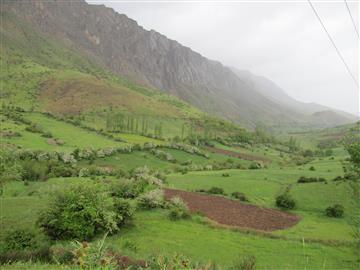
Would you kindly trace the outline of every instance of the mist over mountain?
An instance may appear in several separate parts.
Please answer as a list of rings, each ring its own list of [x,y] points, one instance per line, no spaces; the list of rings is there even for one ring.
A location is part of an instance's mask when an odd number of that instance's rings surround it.
[[[147,31],[125,15],[116,13],[113,9],[100,5],[89,5],[85,1],[67,2],[54,0],[45,2],[31,1],[6,2],[4,11],[17,16],[17,20],[22,20],[43,33],[49,38],[89,59],[119,75],[123,76],[132,81],[176,96],[206,112],[230,120],[248,127],[254,127],[258,122],[270,126],[306,126],[319,128],[354,122],[357,117],[344,113],[335,111],[321,105],[301,103],[291,98],[271,80],[250,73],[229,68],[219,62],[211,60],[153,30]]]

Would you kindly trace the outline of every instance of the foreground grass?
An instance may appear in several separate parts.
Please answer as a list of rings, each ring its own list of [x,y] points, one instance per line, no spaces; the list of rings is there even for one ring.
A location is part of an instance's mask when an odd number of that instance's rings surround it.
[[[110,237],[107,242],[116,248],[129,252],[132,256],[143,257],[152,254],[168,254],[181,253],[201,262],[214,262],[225,269],[230,266],[234,259],[239,256],[249,254],[256,256],[257,262],[257,269],[356,269],[355,259],[349,247],[342,246],[334,247],[313,243],[269,238],[218,228],[214,228],[201,222],[201,218],[194,217],[192,220],[170,221],[163,211],[139,212],[135,217],[134,227],[124,230],[121,234]]]

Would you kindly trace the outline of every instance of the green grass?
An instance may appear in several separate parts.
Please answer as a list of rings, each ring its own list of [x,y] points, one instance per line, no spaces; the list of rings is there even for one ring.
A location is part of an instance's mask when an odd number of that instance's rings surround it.
[[[345,208],[345,212],[348,213],[353,210],[349,200],[349,191],[347,183],[332,182],[332,180],[335,176],[342,175],[341,164],[336,160],[332,160],[324,159],[315,161],[305,167],[313,166],[317,167],[316,171],[295,167],[279,169],[245,170],[226,170],[230,176],[226,177],[221,176],[224,171],[213,171],[191,172],[184,175],[171,174],[168,178],[168,187],[192,191],[199,189],[208,189],[215,186],[223,188],[228,195],[235,191],[244,192],[250,201],[250,203],[265,207],[276,208],[275,203],[275,197],[280,194],[291,184],[291,188],[290,192],[296,201],[297,205],[296,209],[292,211],[303,218],[295,227],[286,230],[275,232],[275,234],[301,239],[302,238],[310,239],[348,241],[352,239],[350,228],[347,222],[348,216],[346,213],[344,218],[340,219],[326,217],[324,212],[327,207],[337,203],[342,204]],[[328,180],[328,184],[322,183],[296,184],[297,181],[300,176],[313,177],[323,177]]]
[[[145,257],[151,254],[170,254],[179,253],[184,254],[198,261],[207,262],[212,261],[226,268],[228,267],[237,256],[249,254],[256,256],[257,264],[257,269],[356,269],[355,261],[350,249],[347,247],[334,247],[313,243],[307,243],[306,241],[304,246],[301,241],[294,241],[278,239],[274,239],[218,228],[213,228],[208,225],[200,223],[196,217],[192,220],[170,221],[161,210],[154,212],[142,212],[137,214],[134,227],[124,230],[121,235],[117,235],[109,238],[108,242],[113,246],[126,251],[126,243],[130,243],[136,247],[136,253],[132,250],[127,250],[131,254],[140,257]]]
[[[127,154],[116,154],[116,155],[99,159],[96,159],[92,165],[103,167],[110,167],[116,169],[122,169],[127,171],[134,168],[146,166],[153,169],[160,169],[160,170],[176,166],[172,163],[161,160],[149,153],[145,152],[141,152],[137,151],[138,152],[134,152]],[[89,161],[80,161],[78,165],[85,166],[90,166]]]
[[[3,118],[5,122],[1,122],[1,126],[0,130],[4,131],[6,130],[20,133],[22,137],[11,137],[13,138],[2,137],[3,143],[8,143],[20,146],[25,149],[52,151],[61,151],[65,152],[74,150],[76,148],[92,148],[94,149],[110,147],[119,147],[127,145],[127,143],[118,142],[91,131],[86,130],[68,123],[51,118],[39,113],[26,113],[24,116],[41,127],[46,132],[51,132],[54,139],[59,139],[65,143],[63,145],[51,144],[52,139],[42,137],[40,133],[33,133],[25,130],[26,125],[19,123],[17,124],[11,120]]]

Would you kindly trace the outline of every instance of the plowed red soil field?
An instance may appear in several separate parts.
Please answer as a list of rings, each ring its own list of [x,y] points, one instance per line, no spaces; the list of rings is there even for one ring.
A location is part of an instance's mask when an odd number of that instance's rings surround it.
[[[263,208],[253,205],[241,203],[240,202],[213,195],[207,195],[184,191],[171,189],[164,189],[165,197],[167,199],[177,196],[182,198],[187,204],[192,214],[193,213],[200,212],[210,219],[215,221],[220,224],[239,227],[247,228],[264,231],[271,231],[285,229],[295,225],[300,221],[300,217],[288,213],[273,209]]]

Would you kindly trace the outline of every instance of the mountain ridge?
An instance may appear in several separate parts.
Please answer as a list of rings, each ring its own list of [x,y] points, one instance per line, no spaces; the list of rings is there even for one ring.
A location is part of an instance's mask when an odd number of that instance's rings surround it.
[[[19,1],[8,5],[7,10],[23,17],[36,28],[51,36],[59,42],[94,60],[106,68],[137,83],[174,95],[184,100],[208,113],[222,117],[249,127],[253,127],[258,123],[273,125],[280,125],[309,124],[318,127],[325,127],[329,126],[328,119],[322,122],[321,118],[317,118],[315,122],[311,122],[310,116],[282,104],[277,103],[252,88],[247,81],[243,80],[230,69],[218,61],[210,60],[200,54],[153,30],[147,31],[135,21],[103,5],[89,5],[84,1],[67,3],[55,1],[42,2],[32,1]],[[353,121],[344,117],[339,122],[344,123]]]

